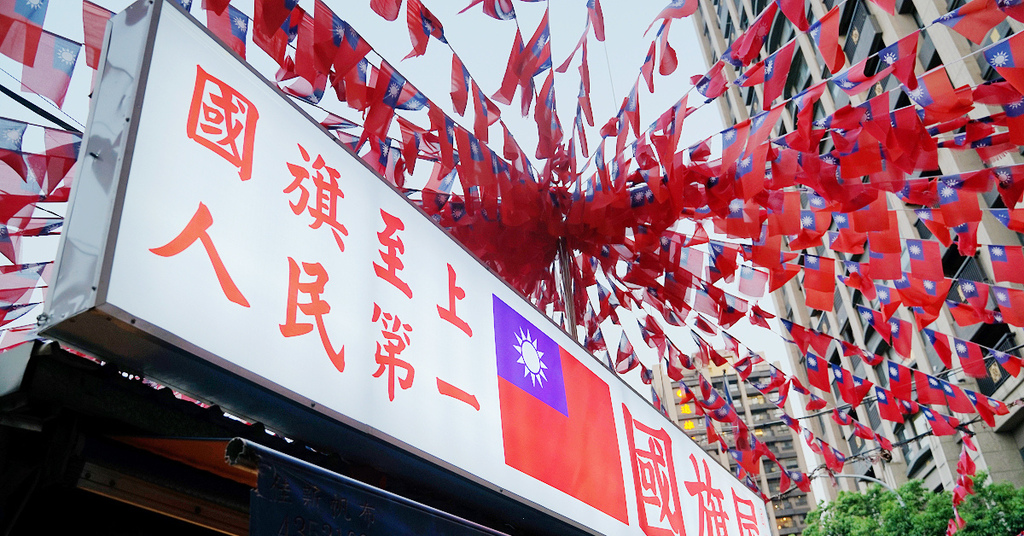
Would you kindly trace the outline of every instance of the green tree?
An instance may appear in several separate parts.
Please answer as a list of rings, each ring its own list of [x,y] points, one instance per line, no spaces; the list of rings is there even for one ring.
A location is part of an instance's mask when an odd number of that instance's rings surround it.
[[[951,493],[945,491],[937,493],[924,489],[922,481],[916,480],[902,485],[895,493],[876,484],[863,493],[841,492],[835,501],[823,505],[809,513],[806,520],[808,525],[802,533],[806,536],[944,536],[949,519],[953,516]],[[983,471],[976,476],[975,495],[969,495],[959,508],[959,513],[967,525],[956,534],[964,536],[1015,536],[1024,530],[1024,488],[1016,489],[1009,483],[982,484],[988,477]],[[899,502],[896,492],[903,503]]]

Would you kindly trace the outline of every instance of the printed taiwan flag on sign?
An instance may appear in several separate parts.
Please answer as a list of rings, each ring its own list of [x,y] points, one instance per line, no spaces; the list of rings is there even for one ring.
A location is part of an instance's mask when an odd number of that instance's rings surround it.
[[[493,302],[495,341],[502,432],[506,464],[511,467],[566,493],[624,523],[628,522],[623,474],[609,388],[607,384],[535,326],[494,295]]]

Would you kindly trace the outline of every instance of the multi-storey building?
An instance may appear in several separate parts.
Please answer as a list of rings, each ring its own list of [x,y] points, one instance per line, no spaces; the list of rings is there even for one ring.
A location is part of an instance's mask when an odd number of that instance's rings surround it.
[[[807,17],[813,22],[838,4],[841,11],[839,38],[849,67],[922,27],[917,53],[916,74],[944,65],[954,86],[977,85],[1000,77],[977,51],[1023,29],[1023,24],[1008,18],[991,30],[982,44],[974,44],[934,20],[961,5],[963,0],[897,0],[893,16],[867,0],[808,0]],[[923,479],[929,489],[953,489],[958,455],[961,451],[959,436],[935,437],[921,414],[899,425],[881,419],[873,401],[851,410],[853,417],[898,443],[890,461],[865,457],[847,464],[843,473],[876,478],[894,487],[909,479]],[[878,310],[880,305],[853,288],[837,284],[833,313],[807,308],[800,276],[773,293],[778,316],[852,343],[887,358],[895,356],[887,342],[857,314],[857,304]],[[971,425],[980,451],[974,455],[980,469],[987,470],[992,479],[1024,486],[1024,407],[1011,405],[1009,415],[997,417],[994,428],[979,422]],[[978,233],[979,250],[975,255],[962,257],[955,246],[943,249],[942,266],[945,277],[955,279],[948,299],[963,302],[960,282],[994,282],[986,245],[1020,245],[1023,237],[1009,230],[984,209],[1005,206],[995,190],[978,195],[984,214]],[[713,65],[766,6],[770,0],[700,0],[694,19],[707,65]],[[976,379],[946,368],[922,334],[915,331],[912,354],[906,364],[964,387],[1000,400],[1011,401],[1024,397],[1024,377],[1013,378],[995,360],[987,359],[988,378]],[[782,98],[789,98],[831,75],[809,36],[798,31],[780,13],[771,28],[760,57],[764,58],[795,36],[798,45]],[[988,348],[1016,353],[1024,338],[1021,328],[1002,323],[983,323],[964,328],[956,324],[945,309],[931,328]],[[850,98],[831,83],[814,110],[817,120],[850,103],[855,105],[892,90],[891,109],[912,104],[894,77],[887,77],[862,94]],[[740,123],[768,106],[762,102],[763,88],[732,85],[717,101],[726,124]],[[990,165],[1008,165],[1023,162],[1019,154],[1011,153],[986,164],[972,151],[939,150],[939,169],[926,175],[946,175],[977,170]],[[815,434],[852,456],[872,448],[824,415],[804,420]],[[924,223],[892,193],[886,194],[889,209],[898,214],[900,238],[934,239]],[[857,358],[844,357],[834,343],[830,355],[823,357],[880,386],[888,385],[884,364],[872,368]],[[855,490],[871,484],[865,479],[841,478],[837,488],[818,478],[814,488],[818,500],[827,500],[839,490]],[[805,358],[794,345],[787,345],[789,366],[804,380]],[[774,135],[781,135],[793,130],[795,117],[788,108]],[[828,252],[820,246],[816,252],[844,260],[867,262],[867,252],[859,256]],[[1002,110],[978,105],[970,117],[982,117]],[[901,307],[896,317],[913,322],[911,310]],[[725,75],[732,82],[739,74],[726,64]],[[810,459],[805,471],[818,465],[821,459]],[[909,263],[906,250],[901,259],[905,271]],[[969,421],[972,415],[956,415],[962,421]]]
[[[728,367],[712,367],[708,372],[707,378],[732,404],[738,414],[748,425],[752,434],[766,444],[788,470],[800,470],[806,466],[799,436],[779,419],[780,411],[776,405],[777,399],[769,399],[754,387],[751,383],[768,383],[768,366],[756,365],[746,383],[739,378],[735,371]],[[654,387],[659,394],[669,417],[697,443],[714,456],[725,466],[737,473],[737,462],[727,452],[723,452],[717,443],[708,444],[704,417],[699,415],[692,400],[683,401],[683,392],[679,385],[664,375],[659,375]],[[815,504],[814,494],[795,489],[772,501],[773,508],[767,510],[779,535],[799,534],[805,525],[804,517]],[[774,496],[785,490],[780,490],[780,473],[777,464],[762,462],[759,484],[766,494]],[[728,443],[732,442],[733,430],[731,426],[718,424],[716,429]],[[688,372],[682,380],[687,385],[695,385],[697,381],[696,373]]]

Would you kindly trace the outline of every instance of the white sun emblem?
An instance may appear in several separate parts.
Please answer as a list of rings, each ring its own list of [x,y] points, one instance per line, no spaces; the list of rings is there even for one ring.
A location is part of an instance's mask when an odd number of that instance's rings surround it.
[[[34,10],[40,8],[43,4],[43,0],[26,0],[25,3],[28,7]]]
[[[966,282],[961,285],[962,290],[967,293],[969,293],[974,292],[975,288],[975,287],[972,283]]]
[[[888,65],[893,65],[897,59],[897,56],[893,53],[887,53],[887,54],[883,56],[882,60]]]
[[[853,87],[856,85],[847,79],[841,79],[838,84],[841,88],[845,89],[849,89]]]
[[[934,282],[929,280],[925,280],[924,283],[924,287],[928,290],[934,290],[935,286]]]
[[[742,200],[738,199],[733,199],[735,200],[730,201],[729,207],[730,213],[735,214],[741,212],[743,209],[744,204]]]
[[[1002,257],[1004,253],[1004,251],[1002,247],[991,247],[991,251],[990,252],[992,256],[997,257]]]
[[[520,356],[516,363],[524,365],[524,377],[530,377],[532,383],[535,387],[539,383],[541,388],[547,379],[543,371],[548,368],[543,361],[544,354],[537,347],[537,342],[527,330],[525,334],[521,328],[519,332],[516,336],[517,342],[513,347]]]
[[[344,26],[339,24],[334,27],[333,32],[336,38],[340,40],[345,38],[346,32]]]
[[[8,129],[2,133],[3,139],[11,143],[11,144],[20,145],[21,141],[22,135],[20,131],[16,129]]]
[[[245,17],[241,16],[237,16],[232,18],[232,22],[237,29],[243,32],[245,32],[247,28],[247,21]]]
[[[924,96],[924,87],[920,86],[913,90],[908,91],[908,96],[916,102],[920,102]]]
[[[736,134],[734,129],[729,129],[729,130],[725,132],[724,136],[727,141],[731,141],[735,138]]]
[[[945,198],[947,198],[951,197],[955,195],[955,190],[952,188],[948,186],[944,186],[940,191],[940,195]]]
[[[70,50],[66,48],[62,47],[57,50],[57,57],[62,64],[67,65],[72,65],[76,59],[76,55]]]
[[[919,219],[926,221],[930,221],[932,218],[932,214],[927,210],[922,210],[918,212]]]
[[[890,329],[895,332],[898,332],[899,326],[897,322],[893,321],[889,323]]]
[[[880,290],[879,292],[878,290],[878,297],[882,300],[888,300],[889,296],[888,291],[884,290]]]
[[[921,247],[915,244],[909,246],[909,252],[914,255],[917,255],[921,253]]]
[[[840,214],[835,216],[835,221],[839,224],[844,224],[848,221],[845,215]]]
[[[967,346],[961,343],[957,343],[956,345],[956,349],[958,353],[962,354],[967,352]]]
[[[864,320],[869,322],[872,320],[872,316],[871,312],[864,310],[861,311],[861,316]]]
[[[805,216],[805,217],[801,219],[801,223],[802,223],[804,227],[808,227],[814,224],[814,220],[813,218],[809,216]]]
[[[1002,292],[998,292],[996,293],[997,301],[1001,302],[1005,302],[1007,300],[1008,296],[1006,293]]]
[[[766,61],[764,68],[764,72],[766,76],[770,76],[772,74],[773,68],[773,61],[768,61],[767,63]]]
[[[991,66],[997,67],[1001,67],[1007,64],[1009,60],[1009,56],[1006,52],[1000,51],[989,58],[989,62]]]

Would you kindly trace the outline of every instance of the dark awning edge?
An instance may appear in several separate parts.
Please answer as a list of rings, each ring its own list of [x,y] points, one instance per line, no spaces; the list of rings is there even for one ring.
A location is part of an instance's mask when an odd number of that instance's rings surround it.
[[[228,443],[225,454],[226,462],[230,465],[258,472],[261,461],[265,464],[280,464],[287,465],[308,473],[313,476],[342,485],[354,487],[363,491],[400,504],[406,507],[456,523],[470,527],[478,531],[495,536],[508,536],[507,534],[429,506],[328,470],[300,459],[242,438],[236,437]]]

